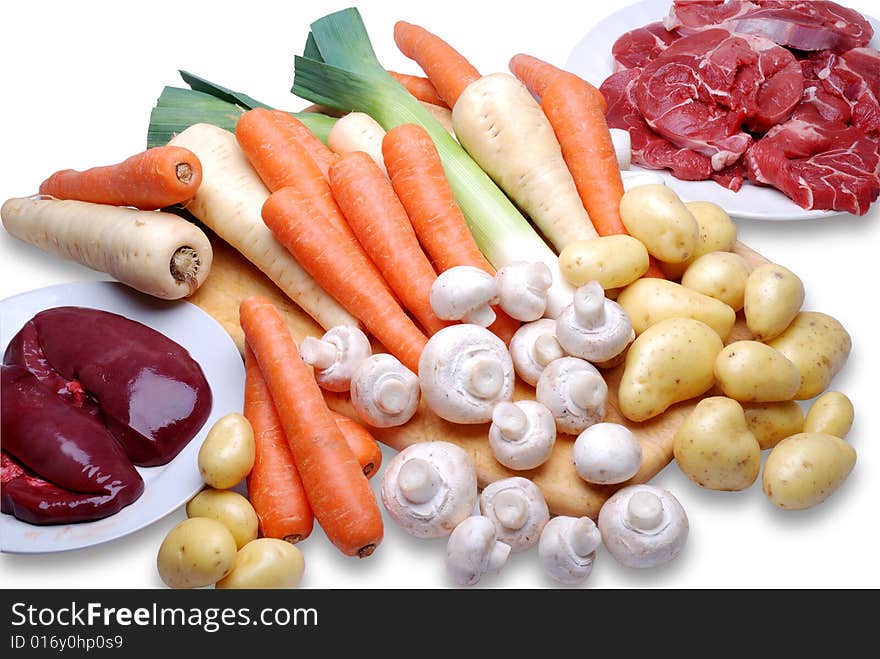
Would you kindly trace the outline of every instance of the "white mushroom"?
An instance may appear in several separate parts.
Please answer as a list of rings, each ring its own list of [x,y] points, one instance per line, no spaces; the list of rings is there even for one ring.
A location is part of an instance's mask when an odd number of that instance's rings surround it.
[[[629,567],[640,568],[653,567],[670,561],[680,553],[686,541],[689,527],[686,513],[676,498],[668,491],[649,485],[633,485],[620,490],[607,500],[600,511],[598,525],[606,548],[619,562]]]
[[[569,354],[594,362],[605,362],[621,354],[636,337],[629,316],[619,304],[606,298],[604,291],[598,282],[592,281],[577,289],[574,295],[573,303],[565,308],[556,320],[556,336],[561,346]]]
[[[449,576],[458,585],[475,585],[483,574],[500,570],[507,560],[511,550],[510,546],[497,540],[493,521],[483,516],[471,516],[456,526],[449,538],[446,549],[446,565]]]
[[[597,550],[602,541],[601,534],[593,521],[588,517],[579,518],[564,516],[557,516],[550,520],[544,528],[541,534],[538,547],[539,558],[546,573],[554,579],[564,584],[573,585],[583,582],[591,573]]]
[[[551,362],[566,356],[555,335],[556,322],[552,319],[542,319],[521,326],[514,334],[509,344],[509,349],[517,375],[524,381],[532,386],[536,385],[542,371]]]
[[[491,420],[494,406],[499,402],[512,399],[514,384],[514,372],[511,358],[504,343],[487,329],[471,324],[460,324],[444,328],[431,337],[422,352],[419,363],[419,380],[423,396],[431,409],[442,418],[455,423],[484,423]]]
[[[320,338],[306,337],[301,343],[299,349],[300,355],[304,362],[314,367],[314,377],[321,388],[329,391],[340,392],[349,391],[352,376],[357,367],[372,354],[371,346],[368,337],[359,329],[349,326],[334,326]]]
[[[573,460],[576,471],[585,481],[596,484],[612,484],[621,483],[633,477],[639,470],[642,460],[642,447],[632,432],[623,425],[612,423],[599,423],[589,427],[579,435],[573,446]]]
[[[397,524],[408,533],[416,537],[429,538],[441,537],[450,534],[457,525],[472,514],[477,500],[477,479],[473,461],[465,451],[456,445],[447,442],[437,441],[412,444],[396,455],[384,470],[381,488],[381,495],[384,506]]]
[[[363,360],[354,373],[351,380],[351,401],[361,419],[371,426],[383,428],[402,425],[411,419],[417,410],[419,403],[419,378],[393,356],[385,353],[380,353]]]
[[[529,400],[514,402],[499,402],[492,412],[492,423],[489,430],[489,444],[493,454],[500,464],[515,470],[526,470],[538,467],[548,459],[554,447],[556,436],[555,420],[549,410],[543,404]]]
[[[520,321],[529,322],[537,320],[544,315],[546,308],[548,291],[552,283],[552,275],[548,266],[542,262],[531,263],[523,261],[518,261],[508,264],[497,271],[495,278],[501,308],[510,316]]]
[[[482,514],[492,520],[496,527],[496,538],[510,546],[512,552],[522,552],[537,544],[542,530],[549,520],[549,511],[543,495],[538,487],[530,480],[520,477],[512,477],[496,481],[484,488],[480,496],[480,509]]]
[[[478,268],[470,266],[456,266],[443,271],[433,283],[430,292],[430,305],[437,317],[444,320],[461,320],[462,322],[487,327],[495,321],[496,315],[490,305],[498,303],[498,293],[495,280],[490,274]]]
[[[598,370],[591,364],[581,359],[570,357],[564,357],[550,363],[541,374],[536,387],[536,400],[547,407],[554,416],[558,432],[573,434],[579,434],[588,427],[603,420],[605,413],[605,403],[607,395],[607,385]]]

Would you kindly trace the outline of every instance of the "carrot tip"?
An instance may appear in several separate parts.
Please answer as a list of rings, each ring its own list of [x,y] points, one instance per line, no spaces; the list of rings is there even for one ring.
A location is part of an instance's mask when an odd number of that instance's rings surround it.
[[[372,543],[360,548],[357,552],[357,556],[360,558],[364,558],[369,556],[373,553],[376,548],[376,544]]]
[[[369,462],[363,466],[363,472],[366,477],[372,475],[375,470],[375,466],[373,462]]]
[[[303,540],[303,536],[300,534],[289,535],[284,537],[283,540],[291,544],[295,544]]]

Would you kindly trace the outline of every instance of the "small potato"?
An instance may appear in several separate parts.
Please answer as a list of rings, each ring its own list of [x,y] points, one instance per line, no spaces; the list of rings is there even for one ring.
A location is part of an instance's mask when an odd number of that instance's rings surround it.
[[[726,346],[719,354],[715,363],[715,377],[722,391],[727,396],[741,402],[774,402],[791,400],[800,388],[801,376],[795,365],[783,355],[772,347],[756,341],[737,341]]]
[[[229,529],[233,536],[239,549],[257,537],[258,529],[258,519],[253,507],[247,499],[236,492],[224,490],[205,489],[188,502],[186,512],[188,517],[204,517],[213,519],[220,522]]]
[[[199,451],[198,458],[199,472],[205,483],[213,488],[224,489],[231,488],[248,475],[253,467],[255,456],[255,443],[253,430],[249,422],[242,414],[230,413],[219,419],[211,428]]]
[[[740,255],[728,252],[710,252],[699,257],[690,264],[681,279],[681,284],[685,287],[718,300],[729,306],[735,311],[741,310],[744,304],[745,285],[751,271],[751,266]]]
[[[800,310],[805,298],[803,282],[791,271],[777,264],[765,264],[754,269],[747,279],[744,297],[744,310],[747,325],[755,340],[767,341],[781,334],[789,325]]]
[[[730,398],[720,397],[712,397],[701,400],[675,433],[673,448],[675,458],[682,471],[696,484],[707,489],[727,491],[743,490],[754,483],[760,471],[761,451],[758,441],[748,427],[743,409],[740,404]]]
[[[851,428],[854,418],[854,408],[849,398],[840,392],[829,391],[818,398],[810,408],[806,416],[803,429],[804,432],[818,432],[832,435],[843,439]]]
[[[661,261],[671,263],[679,263],[691,258],[699,241],[700,229],[696,219],[671,188],[664,185],[651,184],[633,188],[624,194],[620,203],[620,217],[628,232],[644,244],[649,253]]]
[[[773,504],[780,508],[796,510],[809,508],[822,502],[835,492],[853,469],[856,459],[856,451],[839,437],[821,433],[800,433],[783,440],[771,451],[764,468],[763,477],[763,491]]]
[[[795,364],[801,375],[801,385],[795,396],[795,400],[806,400],[817,396],[827,389],[833,378],[845,364],[852,347],[851,337],[840,323],[832,317],[818,312],[800,312],[782,334],[768,343]]]
[[[637,338],[629,349],[619,386],[618,401],[621,414],[633,421],[644,421],[660,414],[673,404],[701,395],[710,389],[714,383],[713,364],[723,345],[717,333],[704,323],[686,318],[672,318],[653,325]]]
[[[618,295],[617,301],[629,315],[635,333],[640,334],[656,323],[671,318],[689,318],[700,321],[711,327],[722,339],[726,339],[732,330],[736,317],[734,310],[720,301],[684,287],[677,283],[655,278],[644,278],[633,283]]]
[[[639,240],[627,235],[611,235],[591,239],[576,241],[564,248],[559,257],[559,265],[566,280],[573,285],[578,287],[594,280],[599,282],[605,290],[626,286],[645,274],[649,265],[649,256],[646,248]]]
[[[235,541],[229,530],[222,524],[214,519],[195,517],[181,522],[170,531],[161,545],[157,557],[157,569],[162,580],[171,588],[198,588],[214,584],[229,573],[235,563],[237,550]]]
[[[232,571],[215,585],[219,589],[291,589],[297,587],[304,571],[304,561],[302,553],[298,547],[282,540],[271,538],[261,538],[250,542],[238,551]]]
[[[758,441],[762,450],[771,449],[785,438],[803,431],[804,425],[804,414],[800,405],[794,401],[786,401],[782,402],[762,403],[747,403],[743,405],[747,425]]]
[[[676,280],[680,279],[687,268],[695,260],[705,254],[716,251],[729,252],[733,250],[737,237],[737,227],[723,208],[711,202],[701,201],[685,202],[685,205],[696,219],[700,229],[700,237],[696,248],[689,259],[681,263],[663,263],[662,268],[667,277]]]

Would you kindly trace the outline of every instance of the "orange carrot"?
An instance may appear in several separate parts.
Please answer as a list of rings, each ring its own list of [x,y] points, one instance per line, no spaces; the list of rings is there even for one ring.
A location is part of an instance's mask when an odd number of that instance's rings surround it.
[[[322,142],[299,120],[287,113],[279,110],[271,110],[277,122],[288,129],[293,136],[312,158],[321,171],[325,180],[329,180],[328,174],[329,168],[338,156]]]
[[[606,108],[605,99],[596,87],[576,75],[566,71],[537,58],[523,54],[517,54],[509,61],[509,67],[512,73],[525,84],[531,93],[540,99],[544,94],[549,84],[559,77],[567,77],[579,80],[596,96],[604,112]]]
[[[202,180],[202,166],[196,155],[187,149],[175,146],[162,146],[149,149],[133,156],[118,164],[96,167],[84,171],[64,170],[56,172],[43,182],[39,189],[40,194],[60,199],[81,201],[119,206],[131,206],[144,210],[154,210],[184,202],[193,198]]]
[[[397,197],[387,177],[369,155],[361,151],[345,153],[330,169],[330,187],[346,219],[363,247],[406,309],[410,311],[428,334],[432,335],[450,324],[437,318],[430,305],[430,289],[436,278],[436,274],[418,241],[406,212]]]
[[[293,543],[299,542],[309,536],[312,530],[314,517],[294,461],[275,406],[252,350],[246,344],[245,349],[246,379],[245,384],[244,413],[253,428],[256,448],[254,466],[247,480],[249,498],[258,516],[262,537],[278,538]]]
[[[276,237],[323,289],[363,323],[369,332],[410,369],[417,373],[419,357],[428,340],[416,326],[389,291],[385,282],[376,273],[375,267],[363,253],[348,242],[338,239],[338,233],[324,223],[315,221],[318,212],[312,199],[295,184],[271,194],[262,209],[263,220]]]
[[[419,26],[400,21],[394,26],[394,39],[401,53],[418,63],[447,106],[452,108],[463,90],[470,84],[481,77],[478,71],[459,53],[443,40]]]
[[[427,78],[389,71],[389,74],[393,77],[413,95],[418,100],[438,106],[448,108],[432,83]]]
[[[382,458],[381,450],[377,442],[370,432],[361,424],[343,415],[331,410],[331,414],[362,469],[365,476],[369,479],[376,474],[381,466]]]
[[[308,366],[299,357],[298,350],[283,319],[271,302],[259,296],[253,296],[243,301],[240,308],[240,318],[247,342],[252,349],[273,399],[310,504],[316,518],[329,539],[346,555],[364,557],[370,555],[382,540],[383,528],[381,512],[370,485],[329,410]]]
[[[441,159],[431,138],[423,128],[415,124],[402,124],[389,131],[383,139],[383,157],[393,188],[404,207],[418,239],[438,273],[463,264],[481,269],[494,277],[495,270],[479,250],[468,227],[444,172]],[[489,328],[507,344],[520,323],[496,307],[496,322]]]

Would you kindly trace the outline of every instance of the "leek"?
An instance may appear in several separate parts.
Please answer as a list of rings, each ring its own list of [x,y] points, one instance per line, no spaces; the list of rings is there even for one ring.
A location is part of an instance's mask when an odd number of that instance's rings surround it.
[[[318,104],[345,111],[359,111],[370,115],[387,130],[404,123],[418,123],[429,133],[438,149],[447,177],[479,248],[494,267],[499,268],[516,261],[545,262],[551,270],[553,280],[548,299],[548,315],[555,317],[572,299],[573,289],[562,276],[556,255],[506,196],[434,117],[391,76],[378,61],[359,12],[350,8],[326,16],[313,23],[303,56],[295,58],[295,75],[292,93]]]

